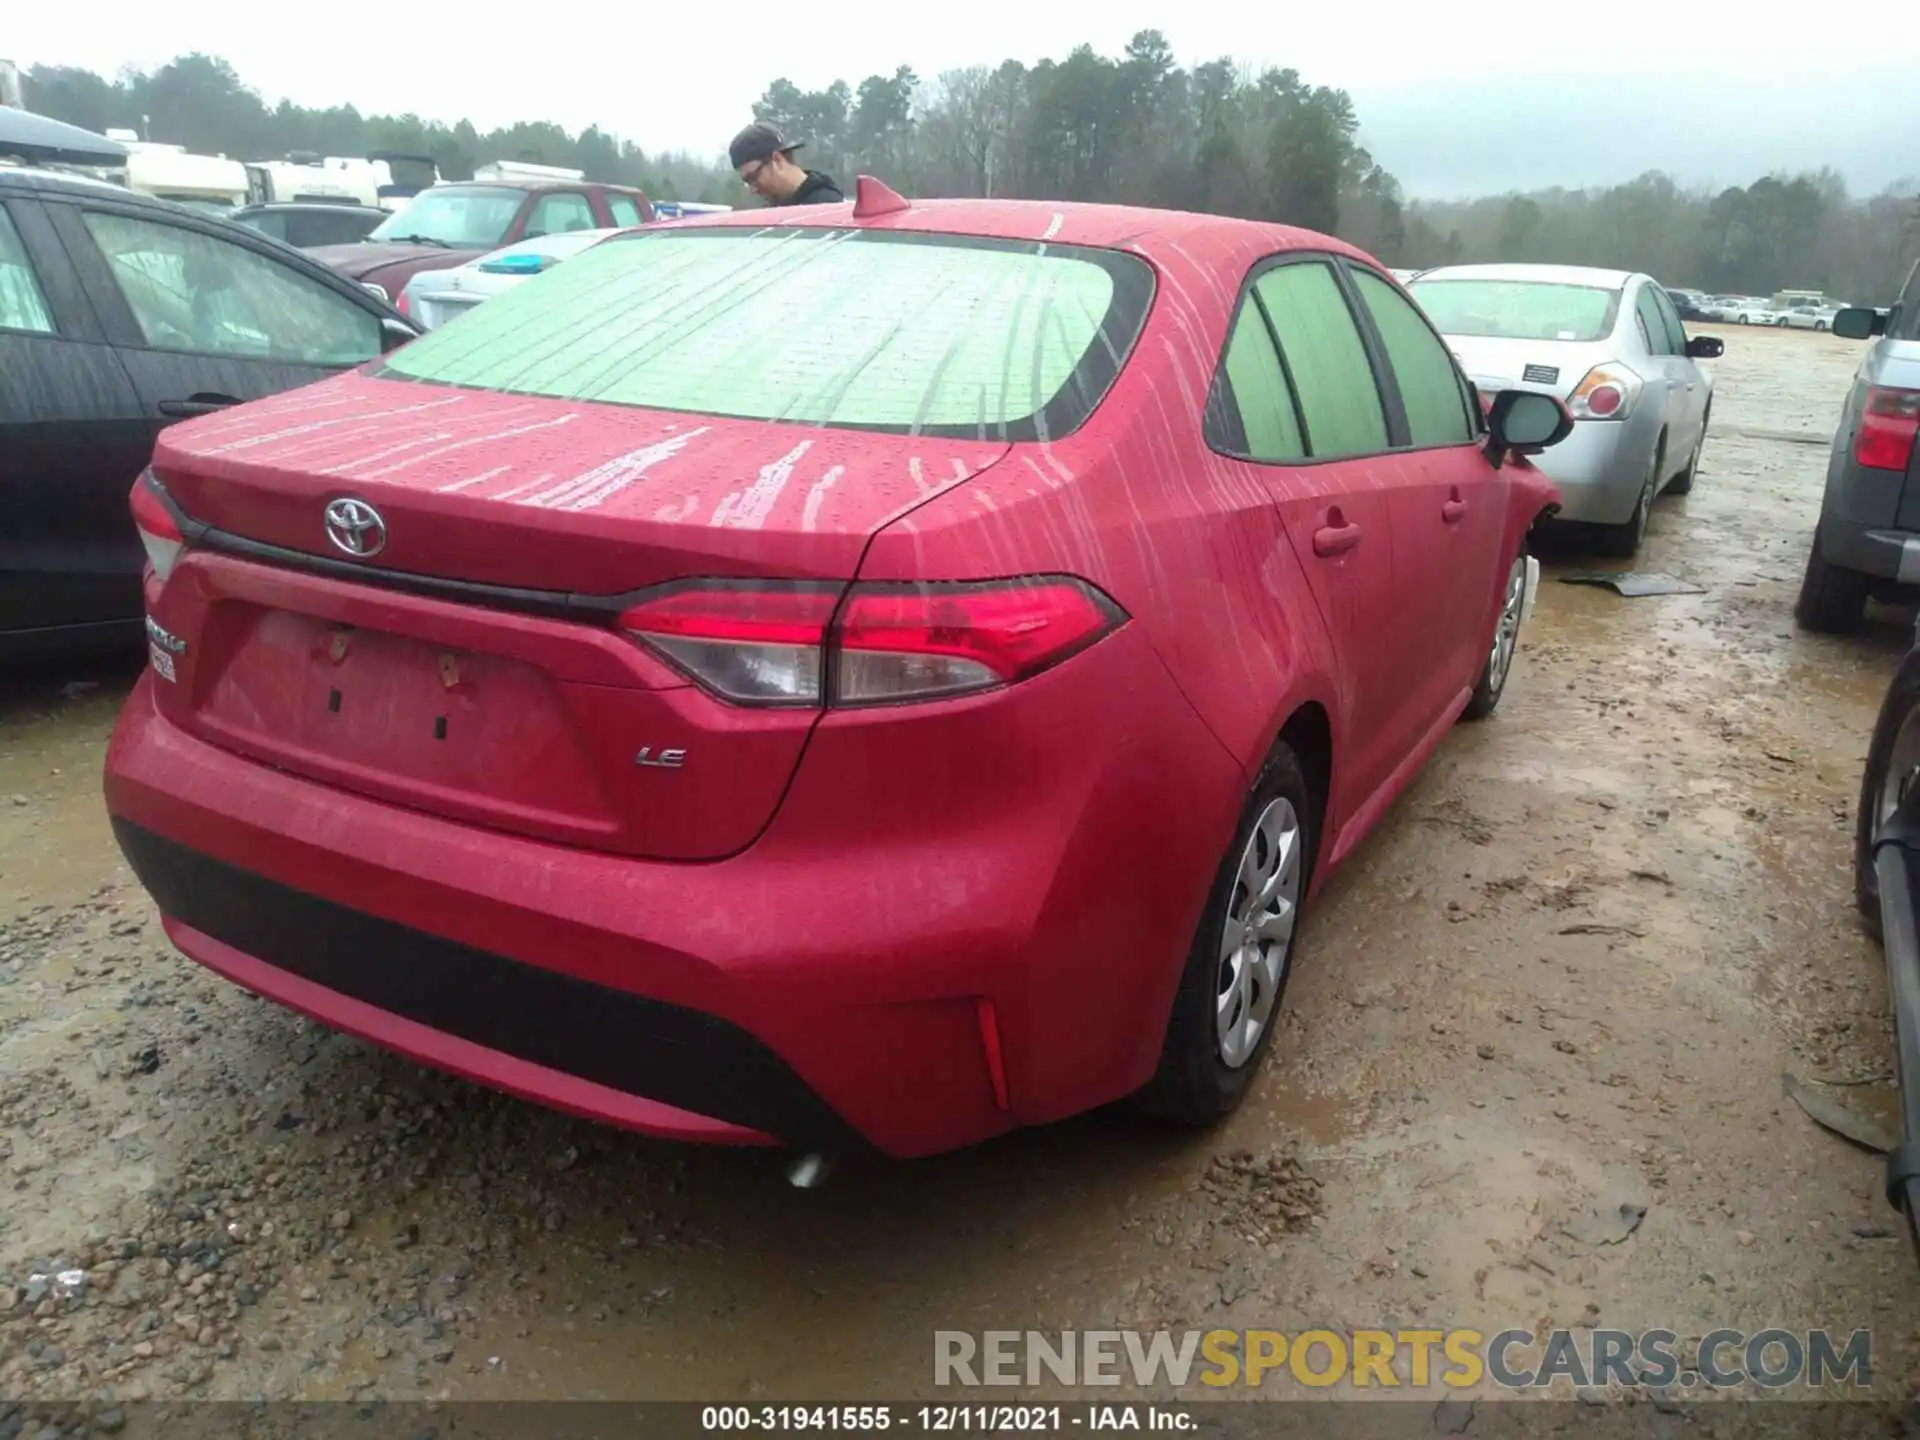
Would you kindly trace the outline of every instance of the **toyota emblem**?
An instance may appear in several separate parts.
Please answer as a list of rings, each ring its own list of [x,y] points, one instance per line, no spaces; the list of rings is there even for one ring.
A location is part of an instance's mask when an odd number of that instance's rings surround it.
[[[387,539],[385,522],[378,512],[367,502],[351,497],[342,497],[329,502],[324,513],[324,527],[328,538],[336,548],[353,557],[363,559],[377,555],[384,549]]]

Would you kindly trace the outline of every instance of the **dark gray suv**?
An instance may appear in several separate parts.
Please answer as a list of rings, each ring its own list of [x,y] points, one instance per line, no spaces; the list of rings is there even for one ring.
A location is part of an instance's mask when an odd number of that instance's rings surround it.
[[[1813,631],[1844,632],[1859,626],[1869,597],[1907,605],[1920,600],[1920,376],[1920,261],[1916,261],[1890,311],[1850,307],[1835,314],[1832,333],[1843,338],[1873,340],[1858,370],[1833,441],[1822,507],[1795,612],[1799,625]]]

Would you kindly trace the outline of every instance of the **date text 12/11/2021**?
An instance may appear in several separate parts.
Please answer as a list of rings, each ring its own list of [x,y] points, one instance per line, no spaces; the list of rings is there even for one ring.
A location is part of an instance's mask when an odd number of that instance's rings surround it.
[[[1145,1431],[1186,1432],[1199,1428],[1195,1416],[1172,1406],[1118,1404],[1050,1405],[970,1404],[902,1405],[849,1405],[703,1406],[700,1427],[704,1432],[877,1432],[974,1433],[1104,1431]]]

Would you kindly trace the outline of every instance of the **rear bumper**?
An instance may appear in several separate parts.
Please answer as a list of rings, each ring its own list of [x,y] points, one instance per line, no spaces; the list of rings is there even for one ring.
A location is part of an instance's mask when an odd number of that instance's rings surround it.
[[[182,952],[252,992],[416,1059],[567,1110],[621,1121],[632,1128],[677,1139],[766,1145],[779,1135],[815,1147],[845,1148],[853,1134],[787,1066],[751,1035],[710,1015],[533,966],[358,912],[203,855],[117,817],[115,839],[165,917],[165,932]],[[677,1098],[722,1109],[744,1124],[717,1120],[669,1103]]]
[[[924,720],[858,716],[822,721],[773,825],[744,853],[709,864],[644,862],[486,830],[306,781],[213,746],[159,714],[147,675],[127,702],[107,755],[105,795],[124,852],[185,954],[257,993],[411,1057],[557,1108],[671,1139],[926,1155],[1117,1100],[1150,1077],[1193,926],[1244,794],[1244,776],[1168,680],[1137,631],[1124,631],[1012,696],[930,707]],[[959,759],[979,733],[976,709],[991,704],[1011,749],[995,763]],[[1112,723],[1112,695],[1128,696],[1126,724]]]
[[[1657,432],[1642,423],[1643,415],[1625,421],[1577,420],[1569,437],[1531,460],[1561,491],[1561,506],[1556,521],[1618,525],[1632,516],[1653,455]]]
[[[1824,559],[1830,564],[1849,571],[1907,584],[1920,584],[1920,535],[1890,527],[1859,524],[1828,514],[1821,517],[1820,540]]]

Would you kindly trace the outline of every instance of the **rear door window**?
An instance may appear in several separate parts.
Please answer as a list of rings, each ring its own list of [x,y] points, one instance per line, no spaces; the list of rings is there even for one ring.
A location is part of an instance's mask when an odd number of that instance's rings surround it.
[[[532,237],[596,228],[593,211],[586,195],[572,192],[557,192],[545,195],[536,202],[526,229],[527,236]]]
[[[1322,262],[1296,262],[1279,265],[1256,280],[1254,290],[1271,319],[1298,394],[1310,454],[1319,459],[1384,451],[1389,445],[1384,407],[1360,332],[1330,265]]]
[[[1258,304],[1249,296],[1242,304],[1227,345],[1222,380],[1207,414],[1208,442],[1215,449],[1253,461],[1269,463],[1304,459],[1306,452],[1294,395]]]
[[[366,362],[381,354],[380,324],[373,314],[318,282],[243,245],[177,225],[90,209],[83,218],[148,345],[156,349],[323,366],[347,366]]]
[[[1675,355],[1684,355],[1686,348],[1684,325],[1673,300],[1667,293],[1656,288],[1651,292],[1667,338],[1668,353]]]
[[[262,234],[274,239],[290,242],[288,232],[288,216],[286,212],[265,212],[244,218],[242,223]]]
[[[364,238],[372,227],[367,218],[355,212],[315,210],[301,213],[294,217],[289,239],[300,248],[352,243]]]
[[[4,206],[0,206],[0,329],[50,335],[56,332],[51,311],[22,241]]]
[[[1400,390],[1413,448],[1427,448],[1467,443],[1475,437],[1463,384],[1449,352],[1430,326],[1397,289],[1370,271],[1355,265],[1349,272],[1379,335]]]
[[[1906,340],[1920,339],[1920,259],[1916,259],[1909,269],[1901,291],[1889,315],[1886,333],[1890,338]]]
[[[1636,299],[1636,314],[1649,345],[1650,353],[1656,356],[1677,354],[1660,310],[1654,286],[1643,286]]]

